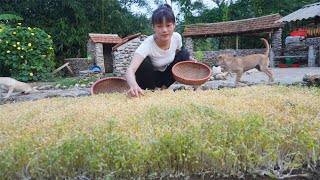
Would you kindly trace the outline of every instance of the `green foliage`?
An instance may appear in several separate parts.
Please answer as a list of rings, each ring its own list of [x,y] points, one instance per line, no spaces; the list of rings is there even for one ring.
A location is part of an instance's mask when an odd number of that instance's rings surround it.
[[[23,18],[14,14],[0,14],[0,23],[6,24],[13,23],[23,20]]]
[[[29,0],[22,1],[6,1],[0,4],[0,12],[10,13],[14,13],[24,17],[24,24],[34,27],[39,27],[51,35],[55,43],[54,46],[57,67],[63,64],[65,58],[76,57],[86,57],[86,43],[89,33],[113,34],[117,34],[122,37],[139,32],[146,33],[151,33],[149,21],[145,16],[132,14],[128,9],[131,4],[145,5],[145,1],[139,0],[94,0],[90,1],[84,0],[57,0],[51,1]]]
[[[202,61],[203,57],[203,52],[201,51],[197,51],[196,50],[195,55],[197,59],[197,61]]]
[[[49,35],[42,30],[38,28],[23,27],[20,23],[17,27],[11,27],[5,28],[0,30],[0,63],[5,69],[9,69],[9,71],[1,72],[2,75],[12,76],[17,79],[22,81],[41,80],[48,80],[51,76],[51,72],[55,64],[54,59],[53,43],[50,35]]]

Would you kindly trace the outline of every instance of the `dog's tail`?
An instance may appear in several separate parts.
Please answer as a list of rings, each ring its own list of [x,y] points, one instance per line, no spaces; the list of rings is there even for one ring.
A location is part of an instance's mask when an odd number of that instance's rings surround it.
[[[261,39],[265,45],[266,46],[266,50],[264,54],[267,56],[269,56],[269,53],[270,49],[268,41],[264,38],[261,38]]]

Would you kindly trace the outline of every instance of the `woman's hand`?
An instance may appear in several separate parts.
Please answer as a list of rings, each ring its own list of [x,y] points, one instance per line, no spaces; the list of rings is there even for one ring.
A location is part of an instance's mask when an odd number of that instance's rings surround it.
[[[135,87],[131,87],[126,93],[127,96],[130,97],[139,97],[139,93],[140,94],[144,96],[144,93],[142,89],[138,86],[133,86]]]
[[[144,59],[142,56],[136,53],[135,53],[129,66],[127,69],[125,76],[125,77],[130,88],[126,93],[127,96],[130,97],[137,97],[140,95],[138,94],[144,95],[144,93],[143,91],[137,83],[135,77],[135,73],[141,64]]]

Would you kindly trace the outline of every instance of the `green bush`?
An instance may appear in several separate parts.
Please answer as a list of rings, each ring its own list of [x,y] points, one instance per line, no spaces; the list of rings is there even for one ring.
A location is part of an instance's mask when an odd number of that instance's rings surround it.
[[[51,72],[55,65],[54,61],[54,57],[53,42],[50,35],[47,34],[42,30],[38,28],[22,27],[20,22],[17,27],[8,27],[3,26],[0,30],[0,64],[2,68],[0,70],[0,74],[13,77],[19,80],[25,81],[40,80],[47,80],[52,77]]]
[[[203,58],[203,52],[201,51],[197,51],[196,50],[195,55],[197,59],[197,61],[200,61],[201,62]]]

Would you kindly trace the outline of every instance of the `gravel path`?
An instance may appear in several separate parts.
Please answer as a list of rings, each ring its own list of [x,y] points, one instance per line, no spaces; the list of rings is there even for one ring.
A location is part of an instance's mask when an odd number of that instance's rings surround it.
[[[312,72],[320,74],[320,67],[303,67],[301,68],[272,68],[272,71],[274,76],[274,80],[273,84],[279,84],[277,83],[286,84],[292,84],[299,83],[303,82],[303,76],[308,73]],[[268,77],[265,73],[257,71],[254,72],[249,74],[245,72],[241,79],[243,81],[248,81],[247,85],[248,84],[263,84],[267,82],[268,78]],[[214,80],[206,82],[203,86],[210,87],[208,88],[228,87],[235,87],[235,80],[236,76],[234,72],[232,77],[228,76],[227,80]],[[175,84],[170,87],[174,89],[181,86],[181,84]],[[190,86],[186,86],[184,87],[188,87]]]

